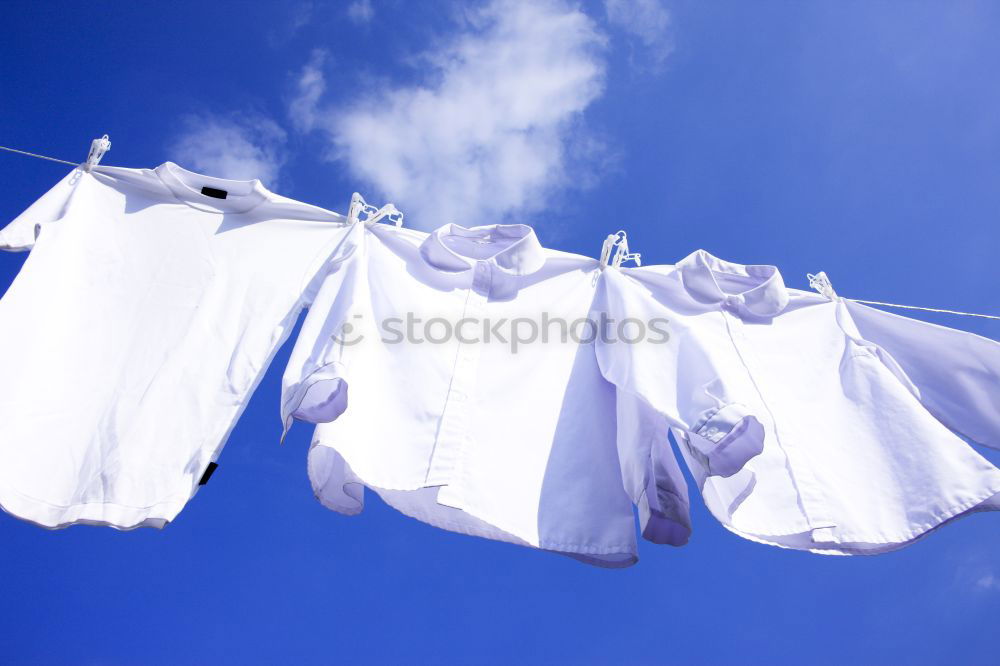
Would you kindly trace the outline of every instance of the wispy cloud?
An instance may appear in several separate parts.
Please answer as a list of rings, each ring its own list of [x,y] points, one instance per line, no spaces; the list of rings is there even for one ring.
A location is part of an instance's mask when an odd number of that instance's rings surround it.
[[[314,8],[314,3],[310,0],[306,0],[291,7],[290,15],[290,23],[292,31],[295,32],[307,25],[312,19]]]
[[[604,0],[605,8],[609,23],[613,26],[617,27],[638,40],[648,57],[646,63],[651,70],[658,71],[673,50],[673,42],[670,32],[671,19],[669,11],[661,4],[660,0]]]
[[[280,170],[286,159],[286,132],[273,121],[259,114],[241,113],[228,116],[208,114],[189,115],[182,119],[182,129],[168,148],[168,154],[172,160],[188,168],[213,176],[236,179],[260,179],[271,189],[277,188]]]
[[[282,6],[281,18],[267,30],[266,36],[272,47],[282,46],[296,36],[302,28],[306,27],[313,19],[315,7],[313,0],[301,0],[296,3]]]
[[[988,548],[983,546],[978,546],[963,554],[961,558],[949,564],[954,573],[954,588],[979,593],[987,593],[1000,592],[1000,574],[994,564],[992,554]]]
[[[494,0],[460,17],[456,37],[419,58],[424,71],[422,83],[371,90],[369,95],[347,108],[322,105],[324,56],[315,52],[296,80],[297,92],[288,109],[294,126],[302,131],[317,130],[325,137],[330,158],[344,163],[353,176],[405,208],[409,219],[424,227],[462,218],[483,223],[500,221],[515,212],[526,214],[546,206],[545,197],[577,182],[580,171],[576,156],[592,163],[603,155],[582,121],[582,112],[603,93],[605,40],[595,23],[576,6],[561,0]]]
[[[374,11],[371,0],[354,0],[347,8],[347,14],[349,19],[358,24],[367,24],[374,18]]]
[[[1000,591],[1000,577],[992,573],[986,573],[978,578],[975,583],[976,587],[982,590],[995,591]]]
[[[289,104],[288,112],[293,127],[300,132],[309,132],[315,129],[320,121],[320,100],[326,89],[326,85],[323,70],[329,59],[329,54],[321,49],[317,49],[312,52],[309,62],[303,67],[296,81],[296,92]]]

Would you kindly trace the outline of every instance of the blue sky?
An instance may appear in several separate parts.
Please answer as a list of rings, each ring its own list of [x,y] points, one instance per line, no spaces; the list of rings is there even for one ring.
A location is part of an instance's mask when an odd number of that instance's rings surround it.
[[[1000,40],[1000,5],[993,2],[563,2],[299,2],[46,3],[10,1],[0,4],[0,144],[82,161],[92,138],[108,132],[114,144],[104,163],[148,168],[169,159],[213,175],[257,178],[286,196],[342,211],[354,189],[405,210],[408,225],[430,229],[444,223],[530,222],[550,247],[596,256],[605,235],[623,227],[646,263],[672,263],[699,247],[736,262],[777,264],[790,286],[806,288],[805,273],[826,270],[841,296],[1000,314],[995,254],[1000,244]],[[1000,521],[990,514],[965,519],[900,552],[875,557],[829,558],[749,543],[723,530],[694,497],[692,541],[681,550],[641,543],[639,565],[619,572],[590,568],[559,556],[444,532],[403,517],[370,496],[360,517],[337,516],[313,500],[304,465],[310,429],[300,424],[279,448],[278,394],[287,348],[279,354],[230,440],[213,479],[166,530],[124,532],[82,527],[51,533],[0,515],[0,660],[6,663],[749,663],[997,663],[994,620],[1000,610]],[[65,173],[63,166],[0,153],[0,218],[14,217]],[[999,339],[997,322],[934,315],[927,319]],[[0,284],[9,285],[25,256],[0,255]]]

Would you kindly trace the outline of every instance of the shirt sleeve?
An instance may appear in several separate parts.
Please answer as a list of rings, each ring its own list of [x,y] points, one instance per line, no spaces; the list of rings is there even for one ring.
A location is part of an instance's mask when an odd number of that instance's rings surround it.
[[[0,230],[0,250],[13,251],[25,251],[31,249],[43,227],[64,218],[73,195],[85,174],[80,169],[74,169],[17,217]]]
[[[667,438],[668,426],[664,418],[635,396],[619,391],[617,397],[617,427],[618,449],[624,487],[637,508],[642,536],[653,543],[681,546],[687,543],[691,533],[690,508],[687,485]]]
[[[310,296],[311,304],[295,343],[283,376],[281,417],[283,424],[283,439],[295,419],[315,423],[333,422],[347,409],[349,378],[349,349],[363,340],[362,324],[366,278],[363,246],[359,245],[359,237],[363,237],[363,228],[350,235],[348,246],[339,246],[338,255],[323,272],[314,296]]]
[[[620,390],[640,398],[665,418],[669,425],[684,432],[692,454],[709,476],[728,477],[740,471],[747,462],[763,450],[764,429],[749,407],[737,400],[726,385],[724,370],[716,368],[689,331],[682,331],[677,317],[665,310],[661,301],[654,299],[643,285],[637,285],[614,269],[602,272],[598,300],[599,306],[606,315],[606,335],[599,337],[597,344],[598,360],[604,377]],[[631,327],[646,332],[638,337],[635,330],[625,336],[619,336],[627,319]]]
[[[844,299],[847,309],[860,336],[888,353],[905,374],[925,408],[946,426],[978,443],[1000,449],[1000,343],[974,334],[893,314]]]
[[[307,265],[302,277],[301,299],[302,306],[307,308],[311,306],[326,278],[330,273],[338,269],[341,263],[355,251],[358,242],[357,235],[360,231],[357,226],[348,223],[332,222],[324,222],[331,227],[331,238],[317,253]]]

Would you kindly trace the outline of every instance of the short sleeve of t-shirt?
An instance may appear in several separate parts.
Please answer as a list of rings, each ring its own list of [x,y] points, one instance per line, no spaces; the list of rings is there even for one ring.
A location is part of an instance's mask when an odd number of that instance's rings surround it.
[[[56,222],[64,217],[69,207],[70,202],[83,173],[78,169],[74,169],[16,218],[0,231],[0,249],[8,251],[25,251],[31,249],[40,231],[45,225]]]

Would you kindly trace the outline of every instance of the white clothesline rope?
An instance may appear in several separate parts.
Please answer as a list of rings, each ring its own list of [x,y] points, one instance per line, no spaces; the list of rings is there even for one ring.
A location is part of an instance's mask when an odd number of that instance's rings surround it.
[[[845,300],[866,304],[907,309],[983,318],[995,320],[1000,320],[1000,316],[965,312],[950,310],[897,304],[868,300],[845,298]],[[822,271],[816,274],[807,274],[809,286],[823,296],[831,300],[835,300],[839,297],[827,275]]]
[[[904,309],[941,313],[962,316],[978,317],[993,320],[1000,320],[1000,316],[995,315],[965,312],[943,309],[897,304],[876,301],[857,299],[847,299],[858,303]],[[0,146],[0,150],[7,151],[13,153],[78,167],[81,163],[64,160],[5,146]],[[822,283],[814,284],[814,278],[819,276],[809,275],[810,286],[819,290],[818,284],[823,287]],[[624,251],[626,260],[633,258],[638,259],[638,254],[630,255],[626,245]],[[106,145],[110,148],[110,142]],[[825,280],[825,275],[821,274]],[[104,141],[107,138],[105,134]]]
[[[14,148],[4,146],[0,146],[2,150],[14,153],[54,162],[79,167],[88,172],[95,166],[97,166],[105,153],[111,148],[111,143],[107,134],[101,137],[92,141],[86,160],[81,163],[68,161]]]
[[[80,164],[79,162],[73,162],[51,157],[46,156],[22,150],[12,148],[4,146],[0,146],[0,150],[4,150],[10,152],[37,158],[54,162],[76,166]]]
[[[964,312],[951,310],[905,305],[857,299],[848,298],[845,300],[850,300],[859,303],[889,307],[917,310],[965,316],[985,318],[995,320],[1000,320],[1000,316],[994,315]]]

